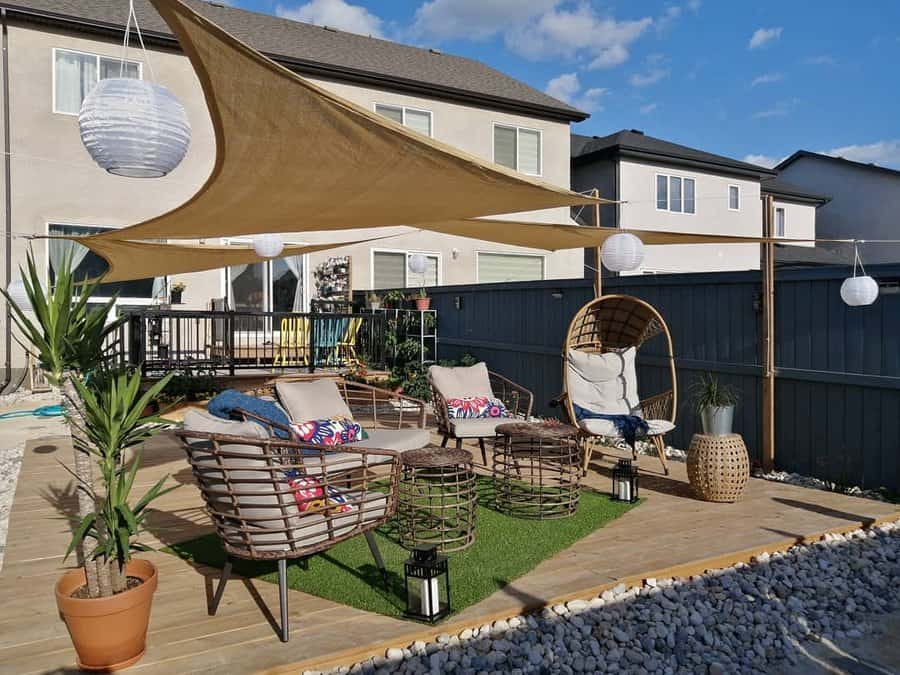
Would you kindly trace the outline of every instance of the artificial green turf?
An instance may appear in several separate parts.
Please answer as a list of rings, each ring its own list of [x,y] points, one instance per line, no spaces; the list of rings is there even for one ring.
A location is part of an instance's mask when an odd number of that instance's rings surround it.
[[[566,518],[540,521],[519,519],[502,514],[492,508],[492,480],[479,477],[479,503],[476,514],[476,542],[466,550],[449,554],[449,560],[452,610],[457,612],[481,600],[534,568],[542,561],[569,547],[578,540],[628,511],[633,505],[614,501],[606,494],[584,488],[576,515]],[[388,523],[375,532],[388,571],[390,590],[386,589],[380,573],[376,567],[364,537],[355,537],[305,560],[288,563],[289,587],[344,604],[394,617],[402,616],[405,606],[403,563],[410,554],[395,541],[393,524]],[[215,533],[169,547],[166,551],[201,564],[223,567],[225,555]],[[240,575],[277,583],[277,564],[235,560],[234,571]]]

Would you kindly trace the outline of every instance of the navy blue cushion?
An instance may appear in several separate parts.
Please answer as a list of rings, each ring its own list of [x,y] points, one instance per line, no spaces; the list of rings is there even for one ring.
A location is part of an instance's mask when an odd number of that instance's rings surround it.
[[[232,419],[233,412],[237,409],[241,409],[251,413],[261,418],[287,426],[291,422],[286,414],[275,402],[262,399],[242,393],[232,389],[228,389],[220,393],[208,402],[207,410],[210,414],[223,419]],[[279,438],[289,440],[290,436],[287,432],[274,427],[274,434]],[[250,417],[250,420],[261,424],[263,423]]]

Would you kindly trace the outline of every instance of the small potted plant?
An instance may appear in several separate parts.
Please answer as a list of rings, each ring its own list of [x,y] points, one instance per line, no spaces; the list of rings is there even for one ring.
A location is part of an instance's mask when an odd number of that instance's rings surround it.
[[[420,311],[424,311],[430,309],[431,298],[428,295],[425,288],[423,286],[415,298],[416,309]]]
[[[738,394],[732,386],[720,383],[717,377],[710,373],[704,373],[690,386],[696,410],[701,419],[703,433],[714,436],[729,435],[732,431],[734,409],[738,399]]]
[[[186,283],[181,281],[177,281],[171,285],[170,290],[170,298],[171,304],[182,304],[182,297],[183,293],[186,288]]]
[[[377,293],[373,292],[368,294],[367,299],[368,305],[371,310],[377,310],[381,309],[382,303],[380,296]]]
[[[405,297],[403,291],[396,289],[389,291],[384,295],[383,302],[385,308],[400,309],[402,308]]]

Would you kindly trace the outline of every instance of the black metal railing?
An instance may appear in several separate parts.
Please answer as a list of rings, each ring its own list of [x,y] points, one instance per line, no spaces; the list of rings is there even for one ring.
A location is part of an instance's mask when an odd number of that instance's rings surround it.
[[[344,368],[359,362],[375,368],[389,365],[390,356],[387,352],[388,317],[379,313],[305,313],[142,309],[125,311],[126,321],[114,337],[126,363],[141,366],[145,374],[151,375],[174,370],[201,370],[232,375],[238,370],[259,369],[293,370],[324,368]]]

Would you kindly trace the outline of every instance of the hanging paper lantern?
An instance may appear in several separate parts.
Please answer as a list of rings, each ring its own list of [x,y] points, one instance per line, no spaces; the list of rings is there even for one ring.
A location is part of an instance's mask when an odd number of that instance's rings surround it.
[[[279,234],[261,234],[253,237],[253,247],[258,256],[265,258],[273,258],[278,256],[284,249],[284,244]]]
[[[845,279],[841,286],[840,293],[842,299],[848,306],[860,306],[871,305],[877,299],[879,292],[878,284],[872,277],[867,276],[856,276]]]
[[[618,233],[607,238],[601,248],[601,255],[602,263],[608,270],[618,272],[636,270],[641,264],[644,257],[644,244],[638,237],[630,233]]]
[[[28,312],[32,311],[31,303],[27,293],[24,281],[20,279],[13,279],[7,287],[7,293],[12,302],[24,312]]]
[[[191,131],[185,110],[174,94],[164,86],[149,81],[131,78],[110,78],[101,80],[85,98],[78,118],[82,141],[96,163],[110,173],[126,177],[151,178],[164,176],[173,170],[183,159],[190,143]]]
[[[427,259],[425,255],[417,253],[409,257],[408,263],[408,267],[411,272],[418,274],[423,274],[427,268]]]

